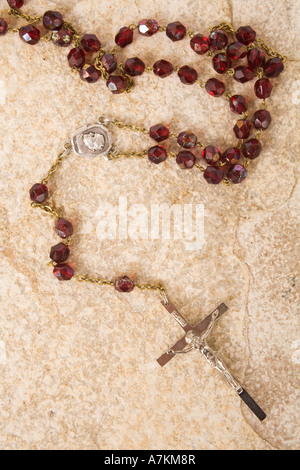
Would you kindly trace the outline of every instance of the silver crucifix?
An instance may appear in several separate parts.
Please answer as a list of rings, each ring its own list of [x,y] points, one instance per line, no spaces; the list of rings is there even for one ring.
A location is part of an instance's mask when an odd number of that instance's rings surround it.
[[[187,321],[183,316],[170,301],[167,302],[163,301],[162,304],[171,315],[180,325],[186,333],[178,342],[158,359],[158,363],[163,367],[177,354],[185,354],[195,350],[200,352],[211,366],[219,372],[227,382],[257,417],[262,422],[267,416],[264,412],[247,392],[232,375],[214,351],[207,345],[207,339],[213,328],[216,322],[229,308],[223,303],[202,321],[193,327]]]

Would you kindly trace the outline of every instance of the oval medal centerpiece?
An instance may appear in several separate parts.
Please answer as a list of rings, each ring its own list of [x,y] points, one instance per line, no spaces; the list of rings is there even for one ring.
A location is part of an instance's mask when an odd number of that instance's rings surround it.
[[[88,125],[84,126],[76,131],[71,137],[71,141],[74,153],[79,156],[85,157],[102,156],[106,156],[110,150],[112,145],[111,136],[108,130],[104,125],[98,124]]]

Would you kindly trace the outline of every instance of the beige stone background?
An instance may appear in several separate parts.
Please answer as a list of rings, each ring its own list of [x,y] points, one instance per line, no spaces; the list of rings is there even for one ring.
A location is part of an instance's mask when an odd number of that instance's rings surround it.
[[[155,293],[134,292],[124,296],[109,288],[71,283],[58,283],[47,266],[50,246],[58,242],[51,217],[30,208],[28,189],[43,177],[66,140],[75,129],[104,115],[147,126],[166,121],[174,131],[193,129],[206,143],[213,142],[224,148],[234,142],[231,130],[235,120],[224,100],[213,99],[199,88],[183,86],[175,75],[163,81],[147,74],[136,79],[136,86],[130,95],[113,96],[102,81],[88,86],[69,70],[66,60],[67,51],[43,41],[33,48],[22,43],[16,33],[1,38],[0,102],[1,106],[0,290],[1,302],[0,329],[0,447],[7,450],[38,449],[129,449],[252,450],[299,449],[299,382],[300,342],[297,306],[299,298],[296,248],[299,195],[297,183],[299,148],[300,57],[299,52],[299,0],[211,0],[69,1],[27,0],[22,11],[39,15],[47,9],[59,9],[80,31],[98,33],[105,48],[113,47],[115,34],[120,27],[148,17],[155,17],[163,24],[179,19],[192,30],[207,33],[210,27],[222,21],[231,21],[235,27],[250,24],[267,43],[289,57],[284,73],[275,80],[269,108],[274,120],[263,138],[264,152],[252,165],[247,179],[242,185],[210,187],[197,171],[183,172],[171,162],[155,167],[146,161],[87,161],[71,156],[49,186],[54,194],[53,202],[74,222],[75,230],[72,258],[78,272],[110,278],[125,273],[133,274],[138,281],[163,282],[171,298],[191,322],[197,322],[223,300],[231,308],[215,328],[211,341],[228,366],[268,414],[267,420],[261,423],[250,413],[217,374],[196,353],[176,358],[162,370],[155,359],[182,334],[178,325],[168,317]],[[118,196],[127,196],[129,205],[140,203],[149,208],[151,203],[203,203],[205,207],[205,245],[201,251],[186,251],[184,241],[114,240],[101,242],[97,237],[97,211],[101,203],[118,204]],[[118,55],[120,60],[137,54],[149,64],[161,57],[176,63],[195,65],[203,79],[215,76],[207,58],[197,57],[189,47],[188,40],[174,44],[161,34],[150,38],[139,38]],[[150,139],[113,131],[113,137],[121,150],[141,150],[150,144]],[[253,98],[252,83],[241,86],[228,79],[228,87]],[[7,3],[0,0],[1,16],[6,17]]]

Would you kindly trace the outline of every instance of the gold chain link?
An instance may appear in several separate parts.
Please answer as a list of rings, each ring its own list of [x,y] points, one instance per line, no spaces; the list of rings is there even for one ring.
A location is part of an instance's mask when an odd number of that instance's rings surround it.
[[[57,219],[61,218],[57,210],[53,207],[49,205],[45,205],[37,203],[32,202],[31,205],[33,208],[37,208],[52,216],[53,216]]]
[[[235,31],[233,27],[230,23],[223,22],[219,24],[212,27],[210,31],[211,33],[217,30],[224,30],[226,32],[230,33],[235,34],[236,31]]]
[[[33,24],[41,20],[41,17],[37,16],[31,16],[20,12],[19,10],[13,8],[8,11],[8,13],[9,15],[14,17],[17,18],[21,18],[25,20],[27,24]]]
[[[273,57],[277,57],[281,59],[283,61],[281,62],[286,62],[288,59],[288,57],[283,55],[276,51],[274,49],[267,45],[263,39],[257,38],[255,42],[256,42],[256,44],[265,50],[269,56]]]
[[[71,143],[69,142],[65,144],[65,150],[60,153],[55,161],[49,170],[46,177],[41,181],[41,183],[46,185],[51,177],[55,174],[61,165],[64,160],[66,159],[70,152],[71,148]]]
[[[87,275],[75,275],[74,278],[76,281],[94,284],[98,284],[102,286],[114,286],[115,282],[111,280],[99,277],[91,277]],[[166,289],[163,285],[159,284],[139,283],[141,284],[135,284],[135,287],[140,290],[146,290],[157,291],[161,294],[164,301],[167,305],[168,301],[167,291]]]

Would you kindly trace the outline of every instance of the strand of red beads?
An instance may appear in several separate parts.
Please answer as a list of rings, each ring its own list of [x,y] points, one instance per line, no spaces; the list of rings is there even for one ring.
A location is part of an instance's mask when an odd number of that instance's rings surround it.
[[[266,107],[266,99],[270,97],[273,86],[270,79],[278,76],[282,71],[287,58],[267,46],[262,39],[256,39],[256,33],[250,26],[240,27],[236,32],[231,25],[225,23],[212,27],[209,35],[195,34],[178,21],[161,27],[155,19],[143,19],[138,24],[122,27],[115,37],[116,46],[108,53],[101,46],[101,42],[95,34],[79,34],[75,28],[64,20],[62,14],[56,11],[48,11],[41,17],[34,17],[22,14],[18,9],[24,3],[20,0],[7,0],[12,9],[8,12],[15,17],[25,19],[28,24],[18,29],[11,29],[19,32],[21,39],[28,44],[36,45],[42,37],[61,47],[75,46],[68,53],[68,62],[73,71],[78,72],[82,80],[88,83],[95,83],[101,78],[105,80],[108,88],[114,95],[130,91],[134,85],[133,78],[143,74],[146,70],[161,78],[166,78],[176,71],[181,82],[185,85],[197,84],[213,97],[223,96],[229,100],[230,111],[242,115],[233,128],[234,135],[238,140],[238,144],[222,152],[218,147],[210,145],[202,149],[202,156],[209,165],[204,172],[204,177],[209,183],[216,184],[223,180],[238,183],[244,180],[248,170],[239,162],[241,153],[247,160],[247,164],[261,153],[261,144],[258,139],[262,131],[267,129],[271,122],[271,116]],[[164,32],[171,41],[176,42],[183,40],[187,35],[190,39],[190,45],[196,54],[211,57],[214,70],[221,75],[228,74],[238,82],[245,83],[256,77],[254,88],[256,97],[264,101],[249,121],[247,113],[248,101],[244,96],[226,91],[225,83],[217,78],[211,78],[204,82],[198,78],[198,72],[192,67],[188,65],[177,67],[165,60],[158,60],[151,66],[146,66],[143,60],[137,57],[128,58],[124,65],[117,62],[116,53],[118,49],[123,49],[133,42],[135,29],[141,36],[150,37],[159,32]],[[190,168],[197,164],[194,155],[190,150],[181,152],[177,157],[177,163],[183,168]],[[166,159],[166,149],[160,145],[149,149],[149,159],[155,163],[160,163]],[[185,148],[190,149],[196,146],[195,137],[190,141],[191,135],[186,131],[177,142]],[[158,143],[164,140],[164,126],[160,124],[157,129],[162,129],[162,134],[155,139],[155,125],[150,134]],[[0,33],[5,34],[9,28],[5,20],[0,19]],[[48,32],[44,37],[35,25],[40,21]],[[249,138],[253,129],[255,137]],[[242,65],[238,65],[241,60],[247,61]],[[118,69],[121,74],[113,74]],[[268,60],[265,53],[270,55]]]

